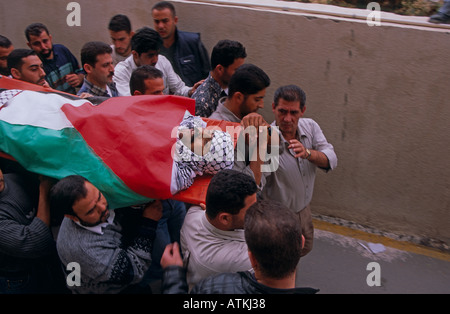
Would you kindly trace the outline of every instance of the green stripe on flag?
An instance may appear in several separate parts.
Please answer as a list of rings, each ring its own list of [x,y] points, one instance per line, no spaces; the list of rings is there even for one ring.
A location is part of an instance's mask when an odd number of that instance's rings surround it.
[[[85,177],[104,194],[111,208],[117,208],[145,203],[152,200],[137,193],[126,186],[122,180],[116,175],[111,170],[94,152],[86,143],[75,128],[66,128],[59,130],[54,130],[40,127],[25,125],[14,125],[0,120],[0,150],[12,156],[27,170],[39,174],[58,179],[75,174]]]

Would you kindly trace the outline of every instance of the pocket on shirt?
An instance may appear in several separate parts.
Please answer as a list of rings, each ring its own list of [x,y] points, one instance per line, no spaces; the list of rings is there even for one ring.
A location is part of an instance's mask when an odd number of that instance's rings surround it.
[[[195,58],[195,56],[191,54],[192,55],[184,56],[179,58],[179,63],[181,72],[185,75],[189,75],[194,74],[199,72],[201,70],[196,68],[197,66]]]

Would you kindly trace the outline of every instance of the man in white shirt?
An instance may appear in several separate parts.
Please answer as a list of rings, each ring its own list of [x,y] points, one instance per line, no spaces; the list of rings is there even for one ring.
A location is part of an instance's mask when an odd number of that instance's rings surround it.
[[[169,60],[158,53],[162,44],[162,40],[159,34],[154,30],[147,27],[144,27],[136,31],[131,41],[132,53],[126,60],[118,63],[115,69],[114,80],[120,96],[130,96],[130,80],[133,70],[142,65],[151,65],[163,72],[164,86],[164,94],[172,94],[182,96],[190,97],[196,88],[188,87],[174,71]]]
[[[190,287],[207,277],[218,273],[244,271],[252,269],[248,254],[248,250],[244,235],[244,219],[247,209],[256,202],[257,187],[254,179],[243,173],[233,170],[221,170],[213,177],[208,187],[206,198],[206,211],[198,206],[191,207],[187,212],[181,232],[181,246],[187,269],[187,280]]]

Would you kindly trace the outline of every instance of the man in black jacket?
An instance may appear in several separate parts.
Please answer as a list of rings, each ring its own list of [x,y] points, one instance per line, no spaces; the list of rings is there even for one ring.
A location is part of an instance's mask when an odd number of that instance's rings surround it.
[[[299,261],[303,244],[303,238],[301,234],[301,227],[299,221],[293,213],[282,204],[267,200],[258,202],[252,205],[248,210],[245,217],[245,237],[248,247],[248,253],[254,272],[224,273],[206,278],[200,282],[191,290],[191,294],[278,294],[282,293],[295,294],[314,294],[320,290],[309,288],[295,288],[296,267]],[[162,284],[162,294],[188,293],[188,287],[186,283],[185,270],[181,258],[178,243],[167,245],[161,261],[164,272]]]
[[[160,35],[163,40],[163,46],[161,47],[160,54],[164,55],[171,63],[175,71],[181,78],[187,86],[192,86],[196,87],[196,83],[200,82],[208,77],[210,69],[209,55],[201,40],[199,33],[181,31],[177,29],[178,18],[176,15],[175,8],[172,3],[166,1],[162,1],[155,4],[152,9],[152,13],[155,29]]]

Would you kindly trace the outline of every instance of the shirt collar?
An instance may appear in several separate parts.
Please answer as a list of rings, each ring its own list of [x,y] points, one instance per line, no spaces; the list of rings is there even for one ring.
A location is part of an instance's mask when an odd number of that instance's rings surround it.
[[[110,224],[112,224],[114,220],[115,216],[115,211],[113,210],[109,210],[110,214],[106,222],[93,226],[90,227],[82,225],[79,221],[75,221],[76,224],[85,229],[98,234],[102,235],[103,233],[103,228],[104,228]]]

